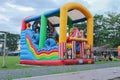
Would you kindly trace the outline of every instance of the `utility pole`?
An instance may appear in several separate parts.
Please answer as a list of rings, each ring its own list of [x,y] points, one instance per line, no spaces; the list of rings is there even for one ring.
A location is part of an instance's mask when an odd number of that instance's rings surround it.
[[[6,52],[6,33],[4,33],[4,39],[3,52],[3,59],[2,68],[6,68],[7,67],[6,64],[6,58],[5,60]]]
[[[6,54],[6,33],[8,32],[0,31],[0,33],[4,34],[4,38],[3,45],[3,57],[2,64],[2,68],[6,68],[7,67],[6,64],[6,58],[5,60]]]

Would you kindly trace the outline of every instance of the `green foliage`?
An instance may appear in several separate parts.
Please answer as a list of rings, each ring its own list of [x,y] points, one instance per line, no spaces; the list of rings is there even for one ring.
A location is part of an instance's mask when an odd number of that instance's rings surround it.
[[[20,36],[17,34],[15,34],[7,33],[6,40],[6,47],[8,47],[8,50],[13,51],[15,51],[18,47],[18,45],[17,47]],[[4,39],[4,35],[0,35],[0,39]]]
[[[7,33],[7,44],[6,44],[9,50],[13,51],[17,49],[18,48],[17,44],[18,46],[19,35],[17,34],[13,34]]]
[[[82,22],[78,24],[74,24],[75,27],[78,27],[79,30],[83,30],[83,31],[86,36],[87,29],[86,28],[87,24],[86,23],[88,22]]]

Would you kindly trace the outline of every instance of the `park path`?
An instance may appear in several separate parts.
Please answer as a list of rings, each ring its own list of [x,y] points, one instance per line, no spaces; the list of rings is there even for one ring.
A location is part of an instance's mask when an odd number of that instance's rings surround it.
[[[120,77],[120,67],[116,67],[112,68],[108,68],[93,70],[82,71],[67,73],[57,74],[51,75],[47,75],[34,77],[28,78],[14,79],[17,80],[110,80],[117,77]],[[116,80],[120,80],[120,78],[118,79]]]
[[[43,67],[31,68],[20,69],[12,70],[0,70],[0,80],[9,80],[18,78],[31,77],[36,76],[40,76],[52,74],[64,73],[71,72],[80,71],[84,70],[97,69],[105,68],[114,67],[120,67],[120,62],[116,62],[112,63],[100,64],[91,64],[79,65],[75,65],[61,66],[57,66],[45,67],[41,66]]]

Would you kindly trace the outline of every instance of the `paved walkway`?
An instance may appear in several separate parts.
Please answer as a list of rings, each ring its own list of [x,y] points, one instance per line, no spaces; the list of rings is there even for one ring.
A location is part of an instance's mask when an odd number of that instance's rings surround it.
[[[77,72],[65,73],[61,74],[47,75],[34,77],[30,78],[26,78],[16,79],[14,80],[110,80],[116,77],[120,77],[120,67],[115,67],[113,68],[107,68],[94,70],[82,71]]]
[[[41,66],[43,67],[31,68],[22,69],[10,70],[0,70],[0,80],[8,80],[11,79],[9,80],[13,79],[24,78],[29,77],[40,76],[54,74],[62,73],[73,72],[86,70],[97,69],[107,68],[114,67],[120,67],[120,62],[115,62],[113,63],[99,64],[91,64],[79,65],[75,65],[61,66],[53,66],[47,67]]]

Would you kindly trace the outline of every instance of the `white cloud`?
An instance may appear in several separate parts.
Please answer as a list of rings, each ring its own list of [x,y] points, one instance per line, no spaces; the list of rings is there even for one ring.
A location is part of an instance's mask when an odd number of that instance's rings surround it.
[[[105,12],[111,12],[115,11],[116,12],[120,12],[120,4],[119,6],[120,0],[47,0],[49,1],[45,0],[22,0],[24,1],[18,0],[2,0],[4,1],[0,1],[1,6],[0,7],[0,26],[4,26],[5,27],[0,27],[0,30],[9,31],[13,33],[20,33],[21,23],[22,19],[27,16],[34,15],[39,15],[46,12],[51,11],[57,8],[59,8],[63,5],[69,2],[76,2],[81,4],[88,8],[92,14],[105,14]]]
[[[60,0],[59,1],[57,0],[51,0],[55,3],[58,4]]]
[[[88,2],[87,4],[85,0],[52,0],[54,3],[61,6],[69,2],[77,2],[81,4],[85,4],[83,5],[88,6]]]
[[[7,16],[0,14],[0,23],[8,21],[7,22],[9,21],[9,18]]]
[[[89,3],[88,3],[90,7],[87,8],[94,14],[104,14],[104,13],[109,11],[109,12],[115,11],[115,12],[120,12],[118,11],[120,7],[119,5],[116,5],[116,3],[120,3],[120,1],[119,0],[104,0],[104,1],[103,0],[83,0]],[[115,9],[115,7],[118,8],[118,10]],[[113,6],[116,5],[115,7]],[[114,8],[113,7],[114,7]]]
[[[109,6],[107,6],[110,0],[103,0],[105,1],[101,0],[83,0],[87,2],[88,2],[88,3],[90,7],[88,9],[94,14],[98,13],[98,14],[107,10],[104,10]]]
[[[1,7],[0,6],[0,10],[3,12],[7,11],[6,10],[5,8]]]
[[[26,12],[30,11],[34,11],[34,8],[30,7],[22,6],[9,3],[6,3],[6,5],[14,9],[18,9],[17,10]]]

